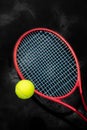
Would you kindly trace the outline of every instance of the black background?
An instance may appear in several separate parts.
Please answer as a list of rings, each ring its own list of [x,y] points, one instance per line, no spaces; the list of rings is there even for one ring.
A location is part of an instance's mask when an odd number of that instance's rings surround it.
[[[13,63],[13,49],[15,44],[17,40],[20,36],[21,35],[28,30],[37,27],[46,27],[58,32],[71,44],[75,51],[77,55],[80,64],[82,81],[82,85],[86,102],[87,102],[87,47],[86,46],[87,42],[87,6],[86,1],[82,0],[7,0],[9,1],[4,0],[0,0],[0,130],[16,130],[18,129],[23,130],[42,129],[67,129],[65,128],[74,129],[87,129],[87,123],[86,123],[74,113],[73,112],[69,113],[64,112],[64,109],[59,108],[60,113],[56,112],[53,111],[47,108],[42,105],[33,97],[32,98],[28,100],[24,100],[18,99],[14,92],[15,88],[15,84],[20,80],[15,70]],[[76,102],[76,104],[79,104],[77,109],[81,109],[81,105],[80,102]],[[77,96],[74,96],[73,101],[75,101],[76,97]]]

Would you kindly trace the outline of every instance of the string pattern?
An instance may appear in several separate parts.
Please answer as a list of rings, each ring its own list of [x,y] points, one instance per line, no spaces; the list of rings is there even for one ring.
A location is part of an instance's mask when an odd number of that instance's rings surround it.
[[[54,34],[50,32],[37,30],[37,31],[31,33],[26,35],[22,40],[18,47],[17,54],[17,60],[18,66],[25,79],[29,79],[30,80],[34,83],[35,87],[35,89],[44,94],[48,96],[51,96],[56,97],[65,95],[71,91],[75,85],[75,84],[77,80],[77,69],[75,60],[70,50],[66,44],[59,38]]]

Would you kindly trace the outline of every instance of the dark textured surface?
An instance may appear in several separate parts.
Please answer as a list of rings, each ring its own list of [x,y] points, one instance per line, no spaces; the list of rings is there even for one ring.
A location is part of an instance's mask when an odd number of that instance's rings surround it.
[[[0,130],[19,130],[17,129],[26,130],[33,130],[34,128],[39,129],[68,129],[66,128],[73,129],[87,129],[87,123],[86,123],[79,118],[75,113],[70,112],[66,112],[63,107],[59,106],[58,105],[59,112],[54,112],[53,110],[49,109],[42,104],[39,103],[34,97],[28,100],[21,100],[17,98],[14,92],[15,86],[16,83],[20,80],[14,68],[13,63],[13,50],[15,43],[20,36],[21,35],[26,31],[33,28],[38,27],[46,27],[54,30],[59,32],[62,36],[66,38],[69,43],[71,44],[75,51],[78,57],[80,63],[82,79],[82,84],[86,101],[87,101],[87,66],[87,49],[86,45],[87,29],[87,5],[85,1],[83,0],[84,1],[76,0],[78,1],[70,0],[36,0],[11,0],[7,1],[5,0],[1,0],[0,3],[0,84],[1,82],[0,89]],[[76,94],[72,99],[71,97],[69,102],[71,102],[73,98],[73,103],[77,108],[82,110],[81,104],[79,99]]]

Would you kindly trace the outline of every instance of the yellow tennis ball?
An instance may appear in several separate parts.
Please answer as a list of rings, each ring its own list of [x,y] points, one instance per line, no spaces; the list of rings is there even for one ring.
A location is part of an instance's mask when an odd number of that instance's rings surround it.
[[[15,91],[16,95],[21,99],[27,99],[33,96],[35,87],[34,88],[34,84],[29,80],[21,80],[16,84]]]

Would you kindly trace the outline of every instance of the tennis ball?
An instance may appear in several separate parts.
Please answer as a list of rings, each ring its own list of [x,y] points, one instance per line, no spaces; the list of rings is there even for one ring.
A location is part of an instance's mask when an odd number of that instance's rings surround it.
[[[15,88],[15,92],[18,97],[18,98],[23,99],[27,99],[33,96],[34,92],[34,88],[35,90],[34,85],[30,80],[21,80],[16,84]]]

